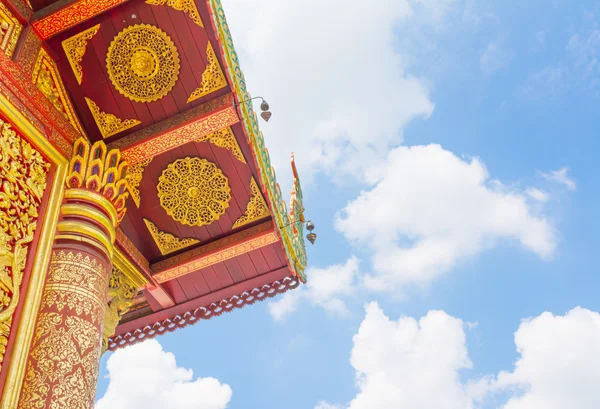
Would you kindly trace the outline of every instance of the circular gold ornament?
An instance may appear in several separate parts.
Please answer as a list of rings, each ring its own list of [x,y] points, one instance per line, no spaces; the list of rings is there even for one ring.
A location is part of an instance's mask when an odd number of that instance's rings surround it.
[[[207,225],[217,220],[225,213],[231,199],[230,189],[227,178],[215,164],[203,159],[189,158],[180,159],[168,165],[159,178],[157,188],[161,206],[174,220],[186,225],[195,226]]]
[[[143,24],[127,27],[115,36],[109,47],[106,59],[108,75],[115,88],[124,96],[136,102],[150,102],[158,100],[168,94],[172,89],[177,81],[180,68],[180,62],[177,50],[173,42],[167,34],[155,26]]]

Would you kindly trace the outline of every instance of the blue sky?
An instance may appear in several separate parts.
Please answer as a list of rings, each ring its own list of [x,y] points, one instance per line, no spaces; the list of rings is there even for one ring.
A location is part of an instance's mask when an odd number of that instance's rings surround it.
[[[522,409],[599,408],[600,394],[594,382],[600,374],[600,270],[597,263],[599,220],[594,214],[600,206],[597,109],[600,92],[600,2],[552,0],[515,1],[423,0],[331,1],[222,0],[252,94],[265,96],[274,111],[271,122],[261,124],[284,192],[290,190],[289,151],[294,150],[303,185],[307,217],[315,222],[318,241],[309,248],[309,284],[270,303],[262,303],[159,338],[160,346],[154,343],[103,356],[98,395],[101,399],[96,408],[162,408],[167,401],[172,408],[375,409],[484,408]],[[154,370],[162,376],[143,378]],[[136,382],[148,388],[142,394]],[[109,379],[106,361],[112,365]]]

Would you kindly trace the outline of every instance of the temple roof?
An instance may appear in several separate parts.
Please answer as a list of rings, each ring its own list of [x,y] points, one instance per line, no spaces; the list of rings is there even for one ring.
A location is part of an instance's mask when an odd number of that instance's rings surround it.
[[[68,121],[72,129],[93,141],[104,140],[110,148],[119,148],[129,165],[129,193],[127,212],[118,231],[115,266],[138,279],[143,287],[110,340],[111,349],[219,314],[288,290],[305,281],[306,255],[303,236],[304,211],[300,184],[292,156],[294,183],[289,210],[281,194],[250,98],[221,4],[218,0],[172,2],[165,0],[93,0],[61,1],[38,0],[30,2],[35,11],[33,28],[45,42],[38,63],[38,89],[48,77],[57,99],[53,102]]]

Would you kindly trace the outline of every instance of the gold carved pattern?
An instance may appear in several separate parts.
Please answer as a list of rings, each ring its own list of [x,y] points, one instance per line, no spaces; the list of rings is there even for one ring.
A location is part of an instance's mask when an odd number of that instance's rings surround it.
[[[63,41],[62,40],[62,45],[70,65],[79,84],[82,84],[83,73],[81,63],[86,52],[88,43],[97,33],[100,27],[100,23],[82,32]]]
[[[19,300],[20,288],[29,245],[33,239],[38,217],[38,210],[45,190],[48,171],[50,166],[38,152],[15,132],[9,124],[0,119],[0,371],[11,329],[12,318]]]
[[[142,180],[144,168],[152,161],[152,157],[144,160],[133,165],[129,166],[126,178],[128,183],[128,190],[135,204],[139,208],[141,199],[139,190],[139,186]]]
[[[193,260],[161,272],[153,276],[159,284],[194,272],[249,252],[269,245],[277,242],[280,240],[272,230],[266,234],[252,238],[244,242],[230,246]]]
[[[125,202],[128,195],[126,175],[127,171],[127,163],[121,159],[121,155],[118,149],[108,150],[103,141],[98,141],[91,146],[85,139],[81,138],[74,142],[73,155],[70,161],[66,186],[72,189],[82,189],[99,194],[114,206],[112,226],[106,226],[112,228],[116,227],[122,219],[126,211]]]
[[[121,120],[114,115],[106,112],[102,112],[96,103],[87,97],[85,99],[103,138],[107,138],[114,135],[141,124],[141,121],[134,119]]]
[[[73,126],[81,135],[86,135],[81,125],[70,100],[67,93],[59,73],[58,68],[55,63],[43,48],[41,48],[32,75],[33,82],[52,104]]]
[[[78,409],[88,409],[93,407],[100,360],[100,331],[97,325],[93,324],[86,319],[76,316],[67,316],[54,312],[45,312],[40,314],[34,338],[34,344],[27,367],[24,383],[19,403],[19,409],[61,408]],[[53,406],[49,405],[48,399],[52,399]]]
[[[228,107],[227,109],[218,111],[211,115],[197,120],[193,122],[172,130],[166,132],[160,135],[127,148],[123,149],[123,157],[130,163],[136,163],[140,161],[160,154],[198,139],[198,136],[207,134],[231,125],[238,122],[239,120],[233,107]]]
[[[107,307],[103,333],[102,351],[104,352],[108,346],[108,338],[113,335],[120,320],[131,307],[138,292],[138,288],[133,283],[124,273],[117,268],[113,267],[108,290],[109,301]]]
[[[67,6],[39,20],[33,22],[32,25],[42,39],[46,39],[58,33],[76,25],[106,11],[107,10],[127,1],[128,0],[80,0],[71,3]]]
[[[32,73],[36,62],[39,51],[42,45],[41,41],[37,35],[34,30],[30,29],[24,31],[23,35],[25,36],[21,50],[18,55],[16,61],[22,71],[28,75]]]
[[[204,27],[203,23],[194,0],[146,0],[147,4],[160,6],[161,5],[166,5],[176,10],[189,14],[190,18],[200,27]]]
[[[156,225],[147,219],[143,219],[154,240],[162,255],[166,255],[193,245],[200,242],[197,239],[189,238],[180,239],[174,235],[164,232],[159,231]]]
[[[228,179],[216,165],[204,159],[188,158],[176,160],[167,167],[159,178],[157,188],[161,206],[174,220],[186,225],[195,226],[207,225],[217,220],[225,213],[231,199],[230,189]]]
[[[210,93],[223,88],[228,85],[226,78],[220,66],[215,53],[209,40],[206,51],[207,57],[207,65],[202,75],[201,85],[191,94],[187,101],[187,102],[191,102]]]
[[[251,197],[245,212],[234,224],[232,228],[237,228],[252,222],[266,217],[270,215],[268,207],[261,193],[256,181],[253,177],[250,184],[251,190]]]
[[[152,102],[160,99],[169,93],[174,86],[178,78],[180,67],[179,55],[173,42],[167,34],[155,26],[144,24],[125,28],[114,38],[109,47],[106,60],[108,75],[115,88],[124,96],[136,102]]]
[[[219,147],[224,148],[228,150],[239,160],[246,165],[246,162],[242,152],[231,128],[228,127],[204,136],[196,140],[196,142],[209,142]]]
[[[39,316],[32,348],[27,367],[19,408],[27,409],[53,407],[87,409],[93,407],[98,371],[101,338],[100,329],[104,319],[106,304],[106,294],[109,283],[109,275],[102,263],[92,257],[78,253],[57,251],[52,254],[48,280],[42,301],[42,311]],[[57,310],[49,312],[51,307]],[[87,298],[87,303],[81,304]]]
[[[11,57],[16,46],[22,27],[18,20],[8,9],[4,4],[0,3],[0,50],[3,50],[7,57]]]

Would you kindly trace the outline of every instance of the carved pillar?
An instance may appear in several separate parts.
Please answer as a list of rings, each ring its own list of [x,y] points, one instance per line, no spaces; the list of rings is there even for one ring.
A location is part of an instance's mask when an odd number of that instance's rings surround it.
[[[115,237],[115,229],[125,212],[126,185],[125,176],[126,169],[118,150],[108,152],[103,142],[98,142],[91,147],[84,139],[75,142],[73,159],[71,160],[65,196],[46,281],[18,408],[48,408],[89,409],[93,407],[94,401],[112,265],[113,244]]]
[[[130,308],[138,291],[138,287],[121,271],[117,268],[113,267],[109,285],[108,296],[109,300],[106,315],[103,333],[102,348],[102,354],[108,349],[108,338],[115,334],[116,327],[123,316]]]

